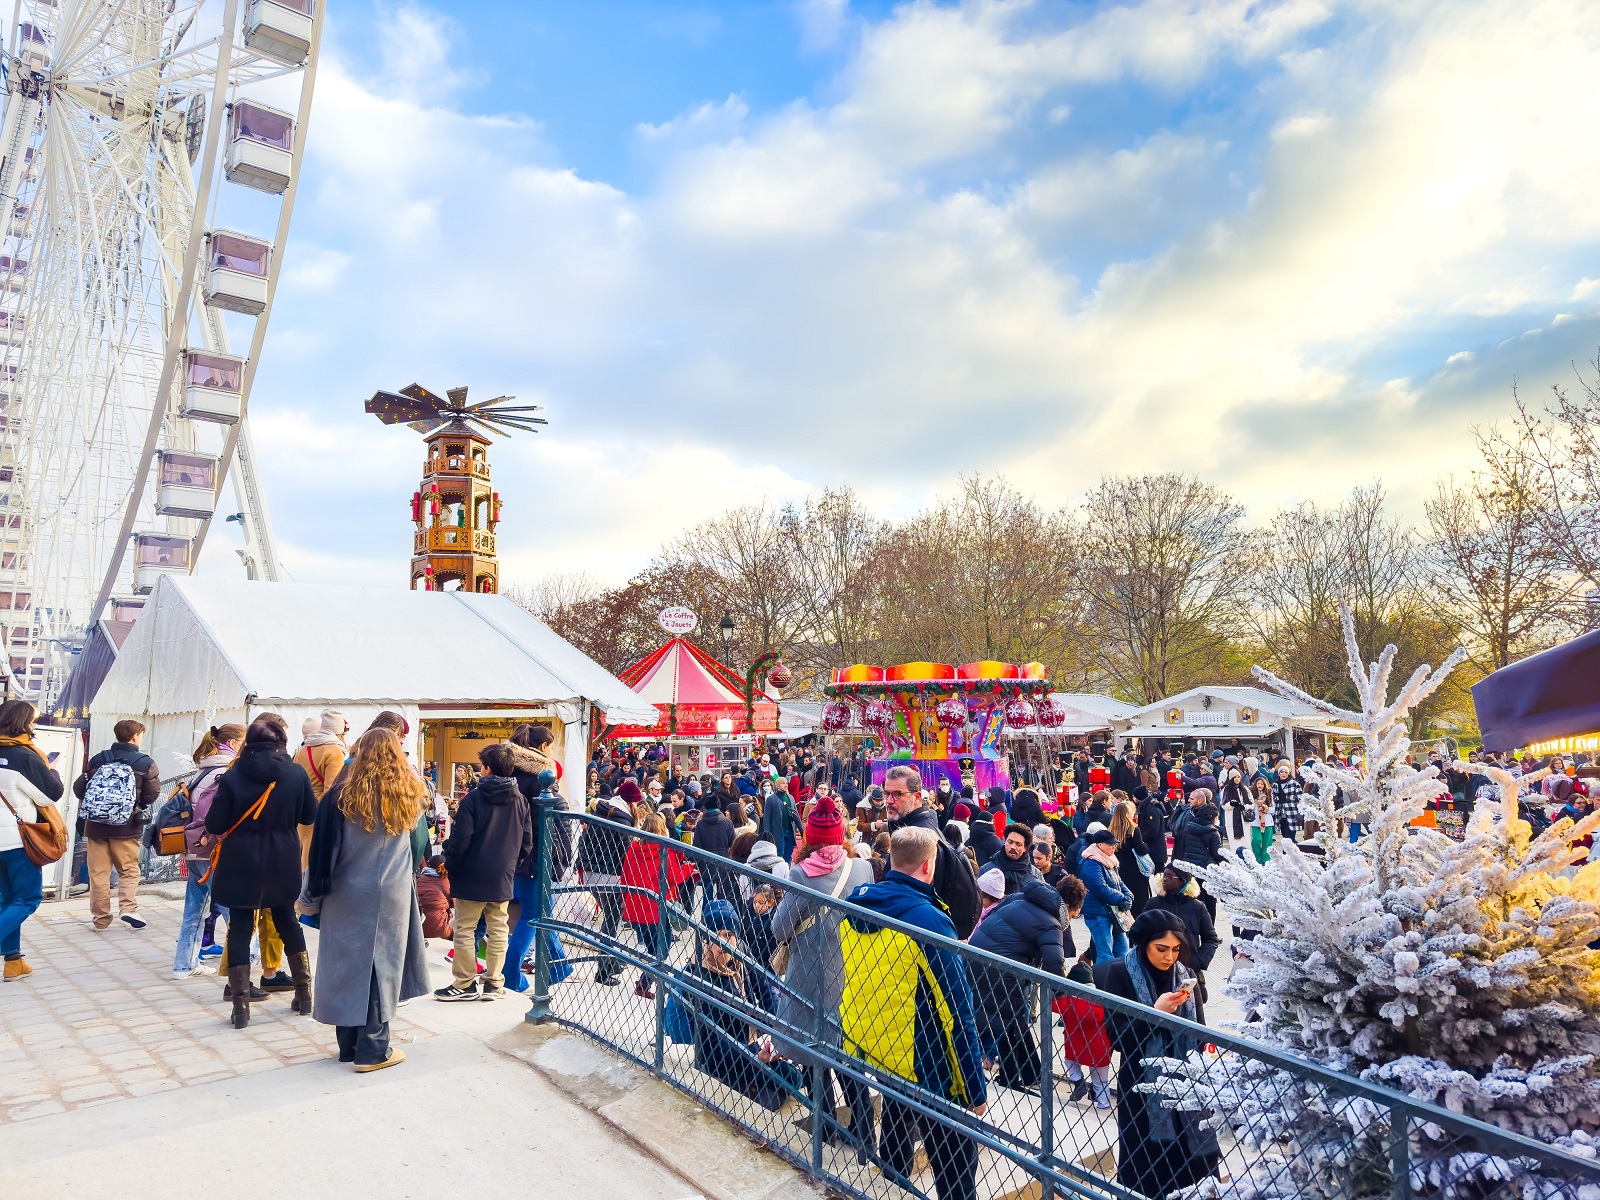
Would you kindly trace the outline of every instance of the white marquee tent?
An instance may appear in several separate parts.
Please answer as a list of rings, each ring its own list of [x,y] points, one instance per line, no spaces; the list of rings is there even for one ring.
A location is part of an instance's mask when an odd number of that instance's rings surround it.
[[[406,749],[416,762],[416,735],[422,719],[503,715],[508,707],[558,718],[565,726],[563,766],[569,779],[584,779],[590,704],[600,707],[610,723],[654,722],[656,709],[513,602],[497,595],[239,581],[163,576],[91,704],[90,751],[109,746],[115,721],[132,716],[148,725],[145,745],[167,779],[193,767],[190,755],[204,729],[228,720],[245,723],[264,711],[279,712],[289,723],[292,745],[298,744],[301,720],[330,707],[341,709],[358,733],[384,708],[402,713],[412,726]]]

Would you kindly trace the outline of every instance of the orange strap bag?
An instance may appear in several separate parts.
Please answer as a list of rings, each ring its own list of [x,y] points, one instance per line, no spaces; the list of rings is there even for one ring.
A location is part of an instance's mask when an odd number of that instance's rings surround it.
[[[222,847],[227,838],[247,820],[254,820],[260,816],[272,791],[275,786],[275,782],[267,787],[255,803],[216,842],[210,849],[208,869],[198,882],[203,884],[209,881],[216,868]]]

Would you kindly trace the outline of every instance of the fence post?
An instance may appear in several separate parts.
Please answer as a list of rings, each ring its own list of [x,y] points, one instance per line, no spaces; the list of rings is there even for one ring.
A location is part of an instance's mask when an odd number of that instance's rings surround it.
[[[527,1023],[542,1024],[553,1018],[549,994],[550,960],[548,937],[552,884],[550,877],[552,864],[551,843],[556,827],[552,814],[556,807],[556,801],[547,787],[533,802],[533,818],[537,847],[537,865],[534,878],[535,960],[534,982],[529,1009],[524,1019]],[[520,919],[529,920],[529,914],[523,912]]]
[[[1053,1020],[1052,998],[1046,988],[1040,987],[1036,991],[1039,997],[1040,1083],[1040,1162],[1047,1167],[1052,1166],[1054,1154]],[[1051,1200],[1055,1195],[1053,1180],[1045,1177],[1040,1180],[1040,1200]]]
[[[1411,1200],[1409,1130],[1409,1114],[1403,1109],[1390,1106],[1390,1151],[1391,1169],[1394,1176],[1394,1200]]]
[[[658,1072],[663,1069],[665,1045],[664,1013],[667,985],[667,964],[669,956],[670,928],[668,909],[668,871],[670,852],[667,847],[658,846],[657,917],[652,949],[657,966],[654,1002],[654,1065]]]

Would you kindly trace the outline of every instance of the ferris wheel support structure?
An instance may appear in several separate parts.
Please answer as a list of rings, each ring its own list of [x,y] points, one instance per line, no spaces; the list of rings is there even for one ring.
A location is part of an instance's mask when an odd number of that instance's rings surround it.
[[[226,477],[235,455],[240,457],[240,472],[235,476],[236,486],[244,492],[242,507],[246,521],[255,523],[246,533],[247,554],[254,540],[264,578],[277,580],[278,566],[271,528],[254,470],[253,443],[246,422],[249,398],[263,344],[270,310],[276,290],[300,176],[296,170],[284,194],[273,245],[280,249],[271,259],[267,287],[267,309],[256,322],[245,366],[243,393],[246,409],[227,435],[221,458],[221,474]],[[301,94],[297,116],[293,156],[296,162],[303,161],[305,139],[308,128],[322,29],[320,20],[313,28],[311,45],[303,71]],[[213,519],[206,518],[195,533],[191,561],[197,561]],[[269,563],[271,574],[264,574]]]
[[[220,117],[227,99],[232,48],[232,31],[237,25],[239,0],[225,0],[223,27],[226,32],[218,50],[219,58],[201,156],[203,165],[194,197],[194,218],[190,229],[176,299],[172,304],[156,397],[119,534],[112,546],[109,564],[89,619],[90,628],[98,622],[114,590],[136,522],[162,430],[169,413],[179,354],[187,340],[198,264],[206,232],[205,214],[208,209],[223,124]],[[191,553],[191,566],[197,556]]]

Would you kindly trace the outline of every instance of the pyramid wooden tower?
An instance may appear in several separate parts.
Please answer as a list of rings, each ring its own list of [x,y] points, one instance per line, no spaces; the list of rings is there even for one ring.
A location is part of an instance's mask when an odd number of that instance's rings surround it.
[[[412,498],[414,542],[410,573],[412,590],[464,590],[490,594],[499,591],[496,535],[501,509],[500,495],[492,489],[487,453],[491,441],[481,429],[504,433],[519,429],[530,431],[547,422],[531,415],[539,406],[503,406],[513,397],[502,397],[470,406],[466,404],[467,388],[451,389],[443,400],[415,383],[398,394],[379,391],[366,403],[366,410],[387,424],[405,423],[425,434],[427,449],[421,486]]]

